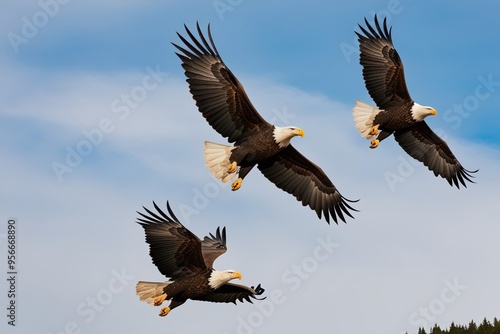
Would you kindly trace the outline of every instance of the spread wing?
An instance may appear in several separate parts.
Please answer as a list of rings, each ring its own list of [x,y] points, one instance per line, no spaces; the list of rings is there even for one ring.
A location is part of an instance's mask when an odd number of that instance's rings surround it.
[[[226,252],[227,248],[226,247],[226,231],[224,226],[221,234],[220,228],[217,228],[215,236],[210,233],[209,236],[205,236],[202,242],[202,252],[203,256],[206,266],[210,268],[213,266],[213,262],[221,255]]]
[[[424,163],[430,170],[434,172],[435,176],[440,176],[446,179],[450,185],[455,185],[458,189],[460,186],[459,182],[466,187],[466,181],[471,182],[472,174],[478,171],[469,171],[463,168],[463,167],[451,151],[445,141],[435,134],[426,123],[423,121],[407,129],[403,130],[399,130],[394,133],[395,139],[404,150],[411,156],[417,160]]]
[[[295,196],[304,206],[309,205],[310,208],[315,211],[320,219],[323,213],[327,222],[329,223],[330,215],[337,224],[337,214],[344,223],[345,221],[344,213],[353,219],[349,210],[358,211],[350,206],[347,202],[357,202],[349,200],[342,196],[320,167],[316,165],[306,158],[290,145],[278,154],[267,159],[259,162],[258,167],[261,172],[272,182],[279,188]]]
[[[262,300],[266,298],[258,298],[255,296],[260,296],[265,290],[261,287],[260,283],[254,290],[254,286],[250,288],[246,286],[229,283],[226,283],[220,287],[216,290],[210,293],[197,298],[191,298],[196,300],[213,302],[222,303],[232,303],[236,304],[236,301],[244,302],[245,300],[252,303],[252,299]]]
[[[155,213],[144,207],[143,207],[147,214],[139,213],[140,217],[136,221],[144,228],[146,235],[146,241],[150,246],[150,255],[153,262],[162,274],[173,279],[194,273],[207,268],[202,255],[202,251],[201,240],[181,224],[175,216],[167,201],[167,209],[170,216],[168,216],[153,202],[155,209],[158,211]]]
[[[244,91],[243,87],[222,60],[213,42],[209,25],[208,30],[209,44],[197,24],[199,40],[191,33],[189,29],[185,26],[186,31],[191,41],[178,34],[185,47],[173,44],[181,53],[176,53],[181,60],[190,90],[195,100],[199,110],[213,128],[230,142],[234,142],[251,132],[257,130],[263,126],[271,126],[258,113]]]
[[[381,109],[386,109],[389,107],[412,101],[405,82],[403,63],[393,45],[391,34],[392,28],[388,30],[385,17],[383,24],[383,30],[380,26],[376,14],[375,17],[375,29],[371,26],[365,18],[366,29],[359,25],[363,34],[356,32],[360,46],[360,63],[363,67],[363,76],[367,90],[377,106]]]

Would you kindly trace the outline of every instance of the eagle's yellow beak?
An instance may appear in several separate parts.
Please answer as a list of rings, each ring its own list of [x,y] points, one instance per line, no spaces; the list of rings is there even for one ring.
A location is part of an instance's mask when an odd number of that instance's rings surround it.
[[[437,111],[434,109],[432,109],[431,112],[432,115],[435,116],[437,115]]]
[[[237,277],[240,281],[242,278],[242,276],[240,272],[235,272],[236,279]]]
[[[296,134],[302,137],[304,137],[304,130],[303,130],[299,128],[296,129]]]

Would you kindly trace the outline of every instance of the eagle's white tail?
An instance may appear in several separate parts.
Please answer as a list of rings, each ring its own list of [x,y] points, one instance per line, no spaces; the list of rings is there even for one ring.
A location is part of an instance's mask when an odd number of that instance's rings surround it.
[[[218,144],[211,142],[205,141],[205,150],[204,148],[205,158],[206,162],[205,165],[210,168],[211,173],[213,173],[217,179],[221,179],[224,183],[230,180],[236,175],[237,171],[232,173],[228,173],[228,167],[231,163],[230,160],[231,152],[236,147],[232,146]]]
[[[164,293],[163,289],[172,282],[171,281],[163,282],[153,282],[139,281],[136,286],[136,292],[139,297],[141,301],[144,301],[151,305],[154,303],[154,299]]]
[[[381,110],[376,107],[372,106],[361,101],[357,100],[354,108],[353,109],[353,115],[355,124],[362,137],[365,137],[367,140],[375,136],[373,135],[369,135],[369,133],[374,124],[373,123],[375,117]]]

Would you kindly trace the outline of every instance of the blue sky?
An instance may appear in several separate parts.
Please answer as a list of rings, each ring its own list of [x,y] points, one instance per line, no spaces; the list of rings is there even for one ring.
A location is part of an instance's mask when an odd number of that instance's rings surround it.
[[[0,5],[0,67],[4,76],[0,82],[1,192],[0,254],[5,254],[7,219],[17,218],[19,229],[19,309],[16,329],[1,321],[0,327],[9,333],[112,332],[126,333],[155,330],[218,333],[296,332],[315,329],[353,333],[415,333],[420,326],[478,321],[499,315],[498,263],[500,229],[496,209],[500,183],[496,175],[500,167],[500,87],[498,2],[477,3],[444,1],[434,4],[406,0],[331,2],[251,2],[243,0],[197,1],[68,1],[44,0]],[[188,91],[182,69],[171,42],[178,42],[176,31],[183,33],[183,23],[194,29],[197,20],[204,29],[209,22],[217,48],[262,115],[276,124],[301,126],[307,135],[292,144],[323,168],[346,198],[361,198],[356,207],[361,211],[345,224],[329,226],[287,194],[275,188],[255,169],[237,193],[212,178],[203,161],[202,141],[226,142],[202,119]],[[446,141],[467,170],[479,169],[475,183],[458,191],[406,156],[391,137],[373,151],[357,132],[351,114],[356,98],[371,103],[362,80],[354,29],[375,13],[387,17],[393,28],[393,41],[405,65],[406,82],[415,101],[438,109],[438,116],[427,121]],[[148,256],[142,228],[133,222],[142,205],[150,206],[153,199],[159,204],[169,200],[178,216],[200,237],[226,225],[229,251],[216,262],[217,269],[238,269],[247,285],[263,284],[269,299],[260,305],[216,305],[190,301],[164,318],[157,317],[158,310],[139,301],[135,293],[136,280],[163,280]],[[6,281],[0,280],[0,304],[6,305]],[[191,321],[208,315],[212,321]]]

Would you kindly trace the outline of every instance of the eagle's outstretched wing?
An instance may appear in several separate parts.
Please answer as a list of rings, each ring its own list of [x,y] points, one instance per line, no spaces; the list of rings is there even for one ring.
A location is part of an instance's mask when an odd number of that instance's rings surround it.
[[[387,28],[386,18],[384,18],[383,27],[382,29],[375,14],[375,29],[371,26],[365,18],[366,29],[359,25],[363,34],[356,32],[360,46],[360,63],[363,67],[363,76],[367,90],[374,101],[380,109],[386,109],[394,105],[398,105],[412,101],[406,85],[403,64],[399,56],[392,43],[391,30]]]
[[[261,300],[266,298],[256,298],[259,296],[265,291],[260,284],[255,288],[231,283],[226,283],[214,291],[210,293],[197,298],[192,298],[195,300],[223,303],[232,303],[236,304],[237,300],[241,302],[246,301],[252,303],[252,299],[256,299]]]
[[[197,23],[198,40],[185,25],[185,28],[191,42],[178,33],[178,35],[185,47],[172,43],[181,53],[176,53],[181,60],[190,90],[195,100],[199,110],[213,128],[230,142],[235,142],[244,137],[250,132],[255,131],[262,127],[272,126],[264,120],[256,110],[247,96],[243,87],[238,80],[224,63],[219,55],[214,43],[208,26],[209,44]]]
[[[395,131],[394,135],[395,139],[404,150],[411,156],[417,160],[424,163],[430,170],[434,172],[435,176],[440,176],[446,179],[450,185],[454,185],[459,188],[461,184],[466,187],[466,181],[473,182],[471,174],[478,171],[470,171],[465,169],[456,158],[449,148],[445,141],[435,134],[426,123],[423,121],[407,129]]]
[[[344,213],[354,219],[349,210],[357,211],[348,204],[348,202],[357,202],[349,200],[342,196],[321,168],[306,158],[293,147],[290,145],[278,154],[262,161],[258,163],[258,168],[264,175],[267,178],[279,188],[295,196],[297,200],[301,201],[304,206],[308,205],[311,209],[315,211],[321,220],[322,213],[329,224],[330,215],[337,224],[337,216],[345,222]]]
[[[202,240],[202,252],[206,266],[210,268],[213,266],[213,262],[221,255],[225,253],[227,249],[226,244],[226,230],[224,226],[221,233],[220,228],[217,228],[215,236],[211,233]]]
[[[167,201],[167,209],[170,216],[166,215],[153,201],[157,213],[155,213],[144,207],[143,207],[147,214],[139,213],[140,217],[136,221],[144,228],[146,235],[146,241],[150,246],[150,255],[153,262],[162,274],[173,279],[196,272],[207,269],[202,253],[202,243],[200,239],[182,225],[175,216]]]

